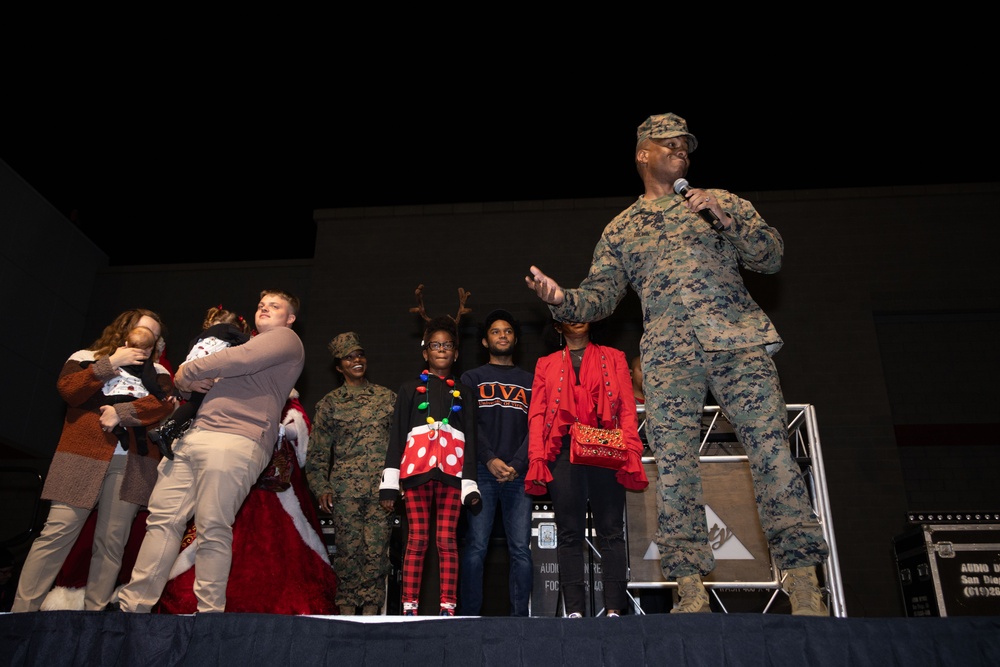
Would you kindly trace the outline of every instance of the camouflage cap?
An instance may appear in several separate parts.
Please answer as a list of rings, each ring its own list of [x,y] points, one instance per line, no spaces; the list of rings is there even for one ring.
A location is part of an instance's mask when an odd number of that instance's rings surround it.
[[[671,138],[685,135],[688,139],[688,153],[694,152],[698,143],[696,137],[688,131],[687,123],[684,119],[672,113],[653,115],[646,119],[637,129],[637,144],[648,138],[653,139]]]
[[[354,332],[346,332],[338,335],[331,340],[328,347],[335,358],[342,359],[355,350],[363,350],[358,334]]]

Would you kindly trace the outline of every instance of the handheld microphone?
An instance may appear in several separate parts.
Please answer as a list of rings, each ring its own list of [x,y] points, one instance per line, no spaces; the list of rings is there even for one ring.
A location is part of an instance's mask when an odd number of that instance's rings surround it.
[[[706,208],[698,211],[699,215],[717,231],[722,232],[724,228],[718,216],[710,209]],[[674,192],[683,196],[689,192],[690,188],[688,181],[684,178],[678,178],[673,185]]]

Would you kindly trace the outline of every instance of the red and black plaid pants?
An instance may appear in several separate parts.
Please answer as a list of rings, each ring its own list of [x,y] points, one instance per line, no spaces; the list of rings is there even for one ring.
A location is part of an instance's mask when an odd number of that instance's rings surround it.
[[[402,572],[402,602],[418,603],[424,561],[429,541],[429,527],[432,508],[436,509],[436,544],[439,560],[440,598],[441,604],[455,605],[457,601],[458,560],[457,529],[461,507],[461,490],[434,479],[414,488],[406,489],[404,497],[408,528],[408,534]]]

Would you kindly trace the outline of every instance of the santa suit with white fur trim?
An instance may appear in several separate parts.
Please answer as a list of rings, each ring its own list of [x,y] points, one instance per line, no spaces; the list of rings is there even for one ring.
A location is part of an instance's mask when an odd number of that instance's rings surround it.
[[[227,588],[226,612],[298,615],[337,615],[336,597],[338,578],[331,565],[315,504],[302,471],[312,424],[298,398],[298,391],[294,390],[283,409],[279,439],[271,465],[280,460],[280,467],[288,473],[271,478],[272,466],[268,467],[251,490],[238,513],[233,526],[233,561]],[[194,524],[192,520],[155,611],[161,613],[188,614],[196,612],[198,603],[194,593],[194,563],[197,551]]]
[[[405,608],[418,602],[423,562],[429,540],[427,528],[431,508],[436,509],[436,538],[440,567],[440,592],[442,608],[454,609],[457,598],[457,573],[458,569],[457,526],[461,505],[478,500],[476,440],[476,398],[472,389],[451,376],[442,379],[425,371],[418,379],[404,383],[398,391],[386,461],[379,492],[380,500],[396,500],[402,491],[406,507],[408,534],[403,566],[402,598]]]

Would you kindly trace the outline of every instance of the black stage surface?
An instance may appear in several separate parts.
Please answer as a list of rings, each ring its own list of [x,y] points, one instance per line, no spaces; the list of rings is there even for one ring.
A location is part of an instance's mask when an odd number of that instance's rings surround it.
[[[359,617],[347,618],[238,614],[211,614],[184,616],[56,611],[0,615],[0,661],[10,666],[214,665],[265,666],[368,665],[379,667],[450,665],[463,667],[486,665],[557,667],[669,665],[681,667],[840,666],[916,667],[1000,665],[1000,617],[894,618],[859,619],[794,617],[782,615],[716,613],[691,616],[662,614],[630,615],[618,619],[514,618]]]

